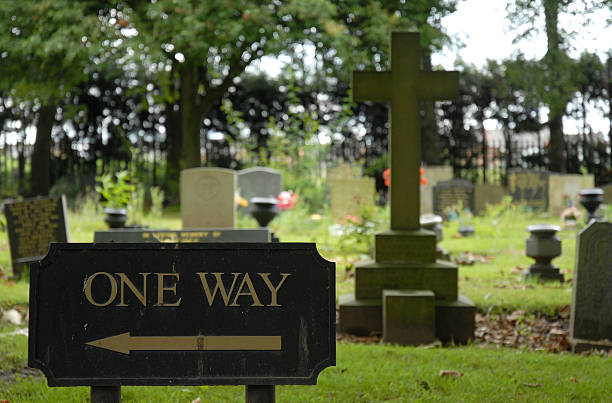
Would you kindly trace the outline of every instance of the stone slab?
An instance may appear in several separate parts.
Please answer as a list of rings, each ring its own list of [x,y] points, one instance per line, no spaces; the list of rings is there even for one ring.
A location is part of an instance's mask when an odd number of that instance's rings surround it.
[[[356,299],[370,299],[381,298],[383,289],[411,289],[432,290],[438,300],[457,300],[457,278],[458,268],[454,263],[441,261],[428,264],[384,264],[372,261],[365,261],[356,264],[355,295]]]
[[[456,301],[436,301],[436,336],[444,343],[452,342],[456,344],[464,344],[474,338],[475,324],[475,316],[476,310],[475,306],[467,297],[460,295]]]
[[[103,243],[110,242],[125,242],[129,243],[140,242],[170,242],[174,243],[179,242],[269,242],[271,238],[269,229],[265,228],[242,228],[238,229],[218,228],[204,228],[200,229],[180,230],[154,229],[149,229],[145,230],[137,229],[129,229],[100,231],[95,231],[94,236],[94,242],[99,242]]]
[[[447,210],[455,208],[461,205],[463,209],[469,209],[472,213],[475,207],[474,200],[474,185],[469,181],[461,179],[451,179],[453,180],[443,181],[436,184],[433,190],[433,197],[434,213],[440,215],[444,215]]]
[[[534,209],[544,211],[548,209],[549,185],[549,172],[536,170],[512,169],[508,171],[508,192],[512,197],[514,202],[522,202]]]
[[[30,258],[44,256],[47,252],[51,242],[69,242],[69,234],[67,222],[67,204],[64,196],[58,197],[27,199],[19,201],[6,202],[2,205],[7,224],[8,237],[13,271],[13,276],[20,277],[24,269],[24,262]]]
[[[330,212],[333,220],[338,221],[346,218],[347,215],[360,215],[360,210],[366,207],[374,206],[376,189],[374,178],[366,177],[361,178],[334,178],[328,179],[330,194]]]
[[[508,194],[507,189],[503,186],[491,184],[476,184],[474,191],[474,210],[476,214],[481,214],[485,212],[487,205],[495,205],[501,203]]]
[[[193,168],[181,171],[180,182],[181,217],[184,228],[232,228],[236,226],[236,206],[235,202],[236,174],[233,170],[221,168]]]
[[[573,352],[578,353],[589,352],[595,350],[603,350],[608,351],[612,350],[612,340],[601,340],[595,341],[579,339],[573,338],[569,339]]]
[[[434,232],[426,230],[406,231],[389,230],[375,234],[375,260],[379,263],[407,263],[411,264],[424,263],[434,263],[436,259],[436,236]]]
[[[578,194],[582,189],[595,187],[594,178],[592,174],[585,175],[575,174],[562,174],[550,173],[548,187],[549,185],[548,194],[549,204],[548,211],[554,215],[560,215],[569,205],[568,199],[572,201],[577,205],[579,205],[578,200],[579,199]]]
[[[570,338],[597,342],[604,340],[612,341],[612,223],[604,222],[592,222],[578,234],[576,245],[576,261],[573,280],[573,291],[571,308],[570,331]]]
[[[429,290],[383,290],[382,296],[383,314],[383,341],[403,345],[415,345],[430,344],[435,341],[435,296],[433,292]]]
[[[453,179],[453,170],[451,166],[426,166],[422,168],[425,170],[423,177],[428,180],[426,185],[420,185],[420,208],[421,214],[433,213],[433,190],[436,184],[442,181]]]

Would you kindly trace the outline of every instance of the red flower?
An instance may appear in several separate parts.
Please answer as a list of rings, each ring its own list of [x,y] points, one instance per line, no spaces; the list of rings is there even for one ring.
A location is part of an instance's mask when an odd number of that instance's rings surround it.
[[[384,180],[384,185],[387,187],[391,186],[390,185],[390,180],[391,172],[390,168],[388,168],[384,170],[382,175]],[[428,180],[422,176],[425,174],[424,168],[420,168],[419,170],[420,174],[420,184],[424,185],[428,185]]]
[[[278,196],[278,206],[279,210],[292,209],[296,204],[299,196],[291,191],[282,191]]]

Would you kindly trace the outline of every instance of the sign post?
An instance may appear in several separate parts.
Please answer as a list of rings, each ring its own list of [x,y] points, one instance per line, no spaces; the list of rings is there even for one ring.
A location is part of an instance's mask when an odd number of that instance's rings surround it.
[[[335,365],[335,265],[319,256],[314,244],[298,243],[245,243],[77,244],[55,243],[45,258],[31,264],[28,364],[45,372],[49,386],[92,385],[92,402],[120,401],[120,385],[246,385],[246,401],[259,401],[266,396],[274,396],[274,384],[316,384],[318,374],[326,367]]]

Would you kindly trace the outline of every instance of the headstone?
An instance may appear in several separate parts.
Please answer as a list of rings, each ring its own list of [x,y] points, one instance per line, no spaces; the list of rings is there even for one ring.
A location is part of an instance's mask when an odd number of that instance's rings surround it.
[[[433,190],[436,184],[442,181],[451,180],[453,177],[453,170],[451,166],[423,166],[424,172],[423,176],[427,181],[426,185],[420,184],[420,200],[421,214],[434,213],[433,194]]]
[[[328,180],[331,179],[343,179],[356,178],[360,178],[361,176],[360,172],[356,165],[343,162],[330,169],[327,175]]]
[[[508,195],[507,189],[503,186],[491,184],[476,184],[474,191],[474,211],[476,214],[480,214],[486,211],[487,205],[496,205],[502,202],[504,198]]]
[[[435,314],[426,321],[418,319],[406,308],[405,315],[400,322],[385,323],[386,328],[404,334],[414,332],[424,334],[432,321],[436,323],[435,336],[445,342],[465,343],[473,336],[475,308],[471,302],[458,298],[457,285],[457,266],[453,263],[436,260],[436,233],[420,229],[420,135],[419,101],[455,98],[459,96],[459,79],[458,72],[420,71],[421,46],[418,33],[403,33],[395,32],[391,34],[390,71],[380,72],[355,72],[353,78],[353,94],[356,101],[388,102],[390,114],[390,146],[389,153],[391,173],[390,195],[391,229],[375,235],[375,260],[356,264],[354,295],[340,296],[339,323],[341,331],[359,334],[383,333],[383,310],[395,309],[393,299],[383,299],[383,292],[392,295],[394,290],[401,293],[401,305],[409,306],[420,303],[416,299],[424,297],[419,293],[406,293],[401,291],[410,290],[432,292],[434,296]],[[420,329],[411,328],[418,323]]]
[[[94,243],[106,243],[110,242],[123,243],[135,243],[150,242],[154,243],[163,242],[179,243],[188,242],[270,242],[270,231],[266,228],[241,228],[237,229],[219,228],[207,228],[205,229],[173,230],[159,229],[127,229],[100,231],[95,231],[94,236]]]
[[[277,170],[265,167],[253,167],[242,170],[238,172],[237,181],[240,196],[248,201],[254,197],[263,197],[276,199],[278,195],[282,190],[282,174]]]
[[[20,277],[23,271],[24,265],[20,260],[35,257],[43,256],[47,253],[50,242],[69,242],[69,235],[67,221],[67,213],[65,197],[27,199],[22,201],[8,202],[3,204],[4,213],[6,217],[13,273],[14,277]]]
[[[515,202],[523,202],[527,205],[535,209],[544,211],[548,209],[549,172],[543,171],[527,170],[515,169],[508,170],[508,191]]]
[[[335,329],[335,265],[320,256],[313,243],[202,243],[76,244],[54,243],[44,260],[31,263],[31,279],[28,366],[42,369],[50,386],[175,385],[239,385],[316,384],[319,373],[326,367],[335,365],[336,338]]]
[[[569,205],[568,199],[572,201],[576,206],[578,202],[578,195],[581,189],[594,188],[594,176],[591,174],[587,175],[573,174],[563,174],[549,173],[549,189],[548,191],[549,205],[548,211],[554,215],[560,215]]]
[[[575,352],[588,351],[592,349],[612,349],[612,223],[593,221],[579,233],[576,245],[576,263],[574,271],[570,326],[570,342]]]
[[[449,210],[460,206],[464,209],[469,209],[472,213],[474,210],[474,185],[469,181],[461,179],[454,179],[440,182],[433,189],[434,197],[434,214],[443,215]]]
[[[236,175],[235,171],[223,168],[193,168],[181,171],[180,184],[181,213],[183,228],[232,228],[236,226],[236,207],[235,203]]]
[[[343,219],[348,215],[359,215],[361,209],[365,206],[374,206],[375,198],[375,182],[374,178],[365,177],[363,178],[332,178],[328,180],[330,191],[330,212],[333,220],[337,221]]]

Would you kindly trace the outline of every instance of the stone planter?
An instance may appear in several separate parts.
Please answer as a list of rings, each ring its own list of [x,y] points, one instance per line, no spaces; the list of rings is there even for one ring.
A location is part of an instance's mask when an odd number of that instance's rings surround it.
[[[266,227],[270,221],[275,218],[279,211],[277,205],[278,201],[274,198],[254,197],[249,200],[250,212],[251,216],[256,219],[260,227]]]
[[[127,220],[127,209],[123,208],[115,209],[117,208],[104,208],[104,213],[106,214],[105,221],[110,228],[121,228],[125,227],[125,224]]]
[[[604,193],[602,189],[598,188],[587,188],[583,189],[579,192],[580,198],[580,203],[587,211],[587,223],[593,220],[600,220],[601,218],[597,213],[598,208],[603,202],[603,197]]]
[[[551,264],[552,259],[561,255],[561,241],[555,234],[561,230],[558,226],[543,224],[536,224],[528,226],[527,230],[531,235],[526,241],[526,255],[536,260],[535,263],[530,266],[525,278],[535,278],[546,281],[564,281],[564,276],[560,272],[558,267]]]

